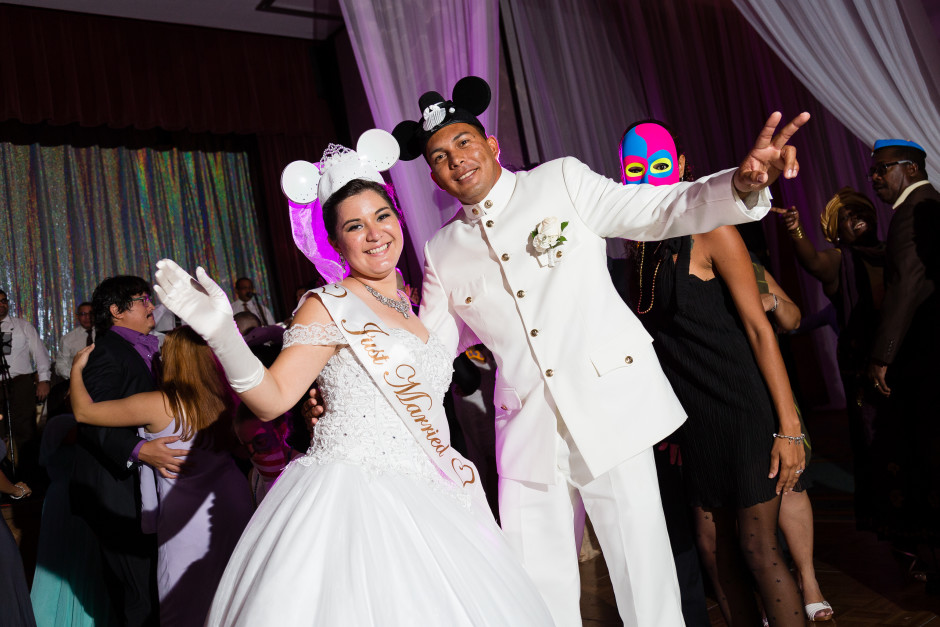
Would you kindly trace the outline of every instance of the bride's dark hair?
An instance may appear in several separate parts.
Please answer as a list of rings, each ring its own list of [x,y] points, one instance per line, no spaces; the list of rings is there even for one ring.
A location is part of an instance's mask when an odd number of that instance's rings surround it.
[[[393,198],[393,192],[390,185],[381,184],[367,179],[354,179],[332,194],[322,206],[324,225],[329,238],[334,241],[337,237],[337,206],[347,199],[367,191],[373,191],[381,196],[395,212],[399,220],[403,222],[402,214]]]

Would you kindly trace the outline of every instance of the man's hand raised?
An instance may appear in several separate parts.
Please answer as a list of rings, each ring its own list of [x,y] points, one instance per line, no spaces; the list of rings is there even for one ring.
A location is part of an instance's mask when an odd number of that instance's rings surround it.
[[[778,133],[774,134],[782,118],[781,112],[775,112],[768,118],[753,147],[734,174],[734,185],[739,193],[744,194],[759,191],[773,183],[782,171],[786,179],[797,177],[799,166],[796,157],[796,147],[786,144],[790,139],[810,118],[810,113],[804,112],[795,118]]]

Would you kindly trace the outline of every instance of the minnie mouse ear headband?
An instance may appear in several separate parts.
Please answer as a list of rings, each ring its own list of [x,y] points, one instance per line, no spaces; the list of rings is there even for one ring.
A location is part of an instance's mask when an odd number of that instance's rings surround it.
[[[415,121],[407,120],[398,124],[392,132],[400,147],[400,158],[404,161],[409,161],[423,155],[428,141],[437,131],[446,126],[457,123],[465,123],[476,126],[485,137],[484,127],[476,117],[485,111],[490,103],[491,93],[489,85],[481,77],[467,76],[458,81],[454,88],[451,100],[445,100],[438,92],[430,91],[425,93],[420,97],[418,105],[422,113],[422,119]]]
[[[365,179],[384,185],[385,181],[380,172],[387,170],[399,159],[399,147],[394,137],[386,131],[379,129],[372,129],[365,132],[358,140],[355,151],[337,144],[329,144],[318,165],[303,161],[293,161],[283,170],[281,178],[281,189],[289,201],[291,226],[295,244],[307,258],[313,262],[321,276],[329,282],[339,281],[346,275],[345,266],[340,261],[339,255],[329,243],[329,236],[324,225],[322,206],[336,191],[355,179]]]

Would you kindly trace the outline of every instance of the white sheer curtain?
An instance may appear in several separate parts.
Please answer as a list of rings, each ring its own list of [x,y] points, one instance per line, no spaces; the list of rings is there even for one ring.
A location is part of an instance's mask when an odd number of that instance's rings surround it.
[[[574,156],[596,171],[616,180],[620,180],[620,161],[616,145],[627,124],[652,116],[646,106],[635,58],[625,41],[619,7],[607,0],[501,0],[510,56],[517,64],[517,88],[520,95],[520,112],[531,162],[543,162],[566,156]],[[626,251],[624,240],[608,240],[608,256],[622,258]]]
[[[916,141],[926,148],[929,171],[940,172],[940,115],[937,105],[940,94],[940,49],[922,0],[788,0],[782,3],[763,0],[734,0],[734,4],[807,88],[849,129],[870,146],[878,138],[895,137]]]
[[[480,119],[489,133],[495,133],[499,60],[498,0],[436,0],[432,2],[393,0],[341,0],[341,6],[371,110],[377,126],[390,131],[403,119],[419,119],[418,98],[426,91],[436,91],[448,99],[454,84],[463,76],[474,75],[486,79],[492,90],[492,104]],[[423,245],[455,211],[457,203],[453,198],[437,189],[429,177],[429,168],[421,158],[412,162],[400,163],[392,168],[391,175],[406,218],[406,227],[423,266]]]
[[[619,181],[620,169],[616,146],[626,124],[650,116],[645,104],[635,60],[625,44],[622,24],[616,4],[602,0],[503,0],[504,20],[510,47],[517,46],[521,70],[517,75],[517,83],[523,82],[534,130],[534,138],[528,137],[531,160],[542,162],[565,156],[574,156],[599,172]],[[536,142],[535,151],[531,143],[533,138]]]

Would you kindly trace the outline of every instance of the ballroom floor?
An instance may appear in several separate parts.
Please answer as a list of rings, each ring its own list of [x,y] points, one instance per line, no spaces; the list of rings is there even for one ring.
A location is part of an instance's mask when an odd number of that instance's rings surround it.
[[[852,478],[849,471],[851,458],[845,434],[847,430],[845,412],[823,412],[808,416],[809,427],[813,435],[814,453],[811,467],[814,484],[810,491],[815,513],[815,563],[820,586],[835,611],[834,619],[826,624],[834,627],[921,626],[940,627],[940,596],[927,596],[923,583],[916,581],[909,573],[910,559],[893,553],[888,543],[878,541],[874,533],[856,531],[852,511]],[[620,625],[608,574],[601,555],[581,564],[582,590],[582,614],[585,626],[600,627]],[[726,625],[715,602],[709,598],[709,615],[714,626]]]
[[[925,625],[940,627],[940,597],[926,595],[923,583],[916,581],[907,571],[911,560],[893,554],[888,544],[877,540],[873,533],[855,531],[851,508],[852,479],[848,471],[850,458],[846,442],[845,416],[842,411],[808,416],[808,423],[814,438],[814,458],[811,466],[814,485],[810,492],[815,512],[816,550],[816,570],[822,589],[835,611],[835,619],[827,624],[837,627],[905,626],[918,627]],[[582,615],[586,626],[603,627],[620,625],[608,574],[602,556],[597,556],[581,564],[582,590]],[[38,498],[2,507],[4,517],[20,543],[29,578],[34,565],[35,550],[42,505]],[[725,625],[716,603],[709,601],[709,612],[713,626]]]

